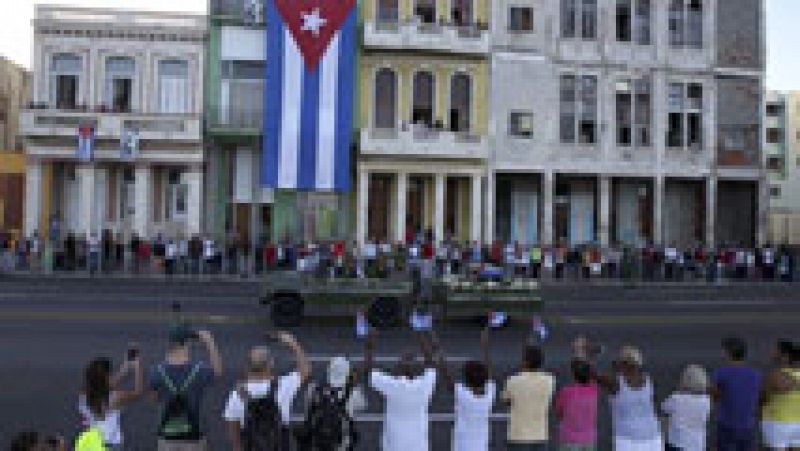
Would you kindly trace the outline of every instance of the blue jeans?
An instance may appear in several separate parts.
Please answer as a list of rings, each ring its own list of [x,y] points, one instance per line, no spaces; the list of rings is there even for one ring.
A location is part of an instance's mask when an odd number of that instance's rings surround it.
[[[718,451],[754,451],[756,448],[756,431],[753,429],[741,429],[728,427],[721,425],[717,425],[717,447]]]

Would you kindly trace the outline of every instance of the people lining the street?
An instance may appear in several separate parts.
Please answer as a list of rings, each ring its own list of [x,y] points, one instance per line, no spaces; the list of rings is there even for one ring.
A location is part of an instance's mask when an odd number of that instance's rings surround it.
[[[763,377],[760,371],[747,363],[748,348],[746,343],[741,338],[731,337],[724,340],[722,345],[726,363],[714,372],[712,378],[712,393],[716,401],[716,431],[717,445],[720,451],[752,451],[757,444],[757,422],[759,402],[763,381]]]
[[[762,413],[761,411],[763,441],[766,447],[771,450],[800,450],[800,349],[790,341],[782,340],[776,344],[774,360],[774,367],[765,378],[762,399]]]
[[[711,400],[708,392],[709,384],[709,379],[705,370],[700,365],[688,365],[682,375],[677,390],[661,403],[661,410],[667,417],[666,451],[701,451],[706,450],[706,443],[707,427],[711,411]]]
[[[205,432],[200,420],[201,403],[205,390],[223,375],[222,360],[215,341],[211,333],[205,330],[193,331],[185,325],[179,324],[172,327],[169,336],[169,345],[164,361],[151,369],[149,383],[151,398],[157,401],[161,408],[161,417],[158,427],[158,451],[206,451]],[[193,357],[191,348],[194,341],[203,346],[208,356],[208,362]]]
[[[504,402],[508,404],[510,414],[506,440],[508,451],[547,451],[549,442],[549,413],[555,389],[555,377],[550,373],[543,370],[544,354],[540,347],[532,345],[526,345],[523,351],[522,366],[519,372],[509,377],[500,398]]]

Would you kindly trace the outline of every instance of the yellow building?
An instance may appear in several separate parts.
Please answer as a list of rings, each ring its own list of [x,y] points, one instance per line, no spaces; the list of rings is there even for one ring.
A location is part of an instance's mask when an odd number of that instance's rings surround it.
[[[489,151],[488,128],[489,51],[489,10],[487,0],[369,0],[362,3],[363,47],[360,62],[360,131],[357,186],[357,240],[362,243],[368,240],[401,242],[412,236],[430,232],[436,240],[481,241],[483,184]]]
[[[23,221],[23,210],[25,179],[25,158],[22,152],[22,142],[18,135],[20,109],[24,107],[28,97],[29,75],[23,68],[0,56],[0,232],[8,232],[15,236],[21,232]]]

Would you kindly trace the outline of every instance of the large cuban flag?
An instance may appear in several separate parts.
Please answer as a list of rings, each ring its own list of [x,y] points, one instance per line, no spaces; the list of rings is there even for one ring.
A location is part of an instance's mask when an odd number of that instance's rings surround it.
[[[272,188],[323,191],[345,191],[350,189],[350,150],[352,127],[356,40],[356,0],[266,0],[267,56],[265,98],[263,180],[265,185]]]

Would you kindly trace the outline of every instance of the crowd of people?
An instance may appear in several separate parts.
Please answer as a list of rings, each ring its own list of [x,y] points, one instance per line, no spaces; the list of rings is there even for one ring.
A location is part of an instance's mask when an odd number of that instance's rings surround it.
[[[382,449],[386,451],[422,451],[430,449],[429,412],[435,390],[453,391],[455,416],[451,442],[453,451],[487,451],[493,442],[490,425],[492,412],[499,406],[507,406],[509,414],[504,450],[591,451],[605,446],[598,434],[599,403],[604,394],[610,405],[614,451],[706,450],[712,442],[718,451],[755,451],[761,445],[770,450],[800,450],[800,345],[786,340],[776,343],[773,368],[765,372],[749,364],[747,344],[740,338],[728,338],[721,344],[727,361],[711,373],[697,365],[687,365],[674,392],[659,403],[642,351],[634,346],[622,346],[608,369],[598,364],[602,347],[583,336],[573,340],[567,379],[560,380],[545,368],[545,354],[542,342],[529,341],[523,348],[520,369],[502,382],[492,367],[490,348],[491,327],[481,331],[480,357],[464,363],[459,375],[451,373],[444,348],[433,331],[415,332],[419,344],[402,353],[391,372],[374,366],[377,335],[373,331],[365,337],[363,365],[356,366],[343,356],[330,359],[324,380],[312,381],[311,363],[299,341],[287,332],[272,333],[273,346],[259,345],[250,350],[244,375],[231,389],[220,416],[228,428],[229,448],[235,451],[344,451],[356,449]],[[223,363],[212,334],[177,324],[171,328],[167,355],[145,375],[139,348],[132,345],[124,364],[114,371],[108,358],[93,359],[85,369],[84,385],[76,400],[83,431],[76,441],[75,451],[122,450],[125,443],[141,443],[142,437],[122,437],[121,414],[128,406],[147,396],[159,406],[158,451],[206,450],[205,425],[200,422],[204,391],[223,377]],[[360,435],[356,416],[367,409],[367,389],[384,398],[381,443],[367,443]],[[64,440],[23,432],[15,440],[11,451],[66,449]],[[280,344],[293,352],[295,370],[277,375],[273,350]],[[302,404],[303,421],[292,422],[293,406]],[[192,343],[199,343],[205,352],[202,359],[193,354]],[[550,437],[550,418],[556,418],[556,436]]]
[[[127,240],[108,231],[83,238],[69,233],[61,240],[42,240],[36,231],[29,239],[16,239],[0,233],[0,272],[13,270],[110,272],[201,275],[219,274],[248,275],[280,270],[293,270],[333,277],[390,277],[404,273],[419,260],[433,261],[437,276],[478,274],[484,267],[491,266],[515,277],[567,279],[623,279],[680,281],[687,280],[793,280],[795,269],[794,255],[791,249],[768,244],[757,249],[728,243],[711,250],[700,245],[682,247],[672,244],[657,246],[651,243],[638,247],[620,245],[605,247],[590,244],[570,247],[563,244],[548,247],[496,241],[491,246],[447,239],[436,245],[430,233],[412,237],[401,244],[371,240],[361,246],[343,241],[297,242],[287,239],[276,242],[265,240],[255,244],[233,234],[222,241],[200,236],[166,238],[160,234],[150,240],[134,235]]]

